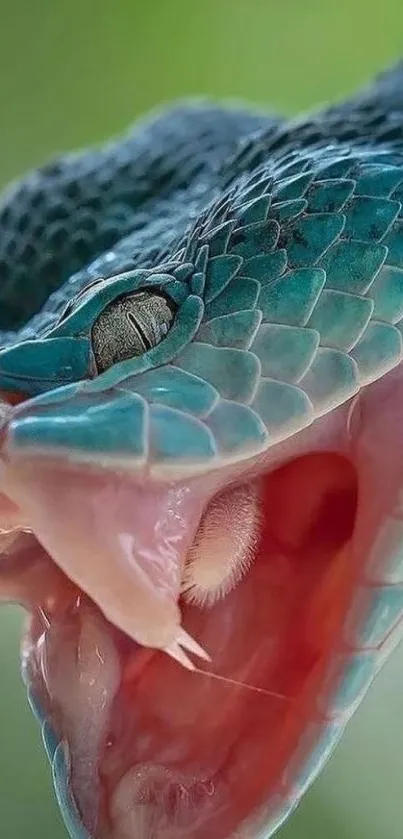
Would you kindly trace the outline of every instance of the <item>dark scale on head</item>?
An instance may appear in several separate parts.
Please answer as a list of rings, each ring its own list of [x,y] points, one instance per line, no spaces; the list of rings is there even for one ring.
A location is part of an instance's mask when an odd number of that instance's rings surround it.
[[[218,192],[261,164],[269,166],[284,165],[285,157],[301,147],[305,150],[353,139],[356,145],[370,141],[372,145],[387,140],[392,143],[400,135],[403,104],[402,67],[387,73],[360,95],[305,119],[286,123],[283,119],[239,109],[228,110],[208,104],[179,107],[143,125],[133,133],[98,150],[68,156],[43,167],[6,192],[0,210],[0,330],[19,330],[72,275],[85,270],[89,264],[137,230],[147,239],[147,232],[155,220],[161,203],[172,203],[172,211],[166,214],[165,225],[182,236],[196,215],[201,214]],[[132,267],[142,265],[144,242],[140,234],[136,240]],[[146,263],[161,250],[156,240],[153,251],[146,243]],[[181,204],[183,217],[179,225],[176,198],[181,190],[185,194]],[[186,196],[192,192],[195,197],[185,225]],[[82,278],[84,284],[94,277],[88,274]]]
[[[136,229],[152,222],[155,206],[181,189],[187,190],[199,177],[206,188],[200,192],[200,206],[209,199],[216,182],[216,168],[235,150],[239,138],[257,130],[278,123],[273,117],[250,113],[243,109],[226,111],[212,105],[198,105],[178,108],[153,120],[114,143],[108,143],[104,148],[61,158],[28,175],[23,181],[5,192],[0,209],[0,330],[18,329],[43,306],[50,294],[76,273]],[[171,224],[175,231],[175,218]]]

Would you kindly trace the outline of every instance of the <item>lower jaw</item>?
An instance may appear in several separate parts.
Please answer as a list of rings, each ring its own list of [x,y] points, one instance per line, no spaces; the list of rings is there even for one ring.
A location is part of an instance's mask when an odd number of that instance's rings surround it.
[[[357,475],[351,463],[338,455],[320,454],[299,459],[264,478],[264,524],[252,566],[240,583],[221,601],[207,609],[180,602],[184,628],[210,653],[213,663],[188,672],[159,652],[139,646],[105,619],[93,602],[60,571],[31,536],[14,545],[15,556],[2,559],[0,586],[14,584],[14,598],[29,605],[32,615],[23,646],[24,674],[32,696],[68,755],[64,779],[87,831],[97,839],[226,839],[237,836],[254,837],[284,816],[298,797],[305,760],[328,727],[328,708],[346,662],[342,639],[345,621],[364,559],[352,560],[351,545],[357,511]]]

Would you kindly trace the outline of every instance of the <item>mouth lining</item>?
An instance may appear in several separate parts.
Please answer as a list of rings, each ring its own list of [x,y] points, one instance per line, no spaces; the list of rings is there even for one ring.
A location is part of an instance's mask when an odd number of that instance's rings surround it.
[[[57,568],[42,548],[27,536],[26,548],[19,557],[20,569],[36,586],[31,602],[33,615],[24,645],[24,662],[27,680],[60,739],[69,744],[71,775],[67,780],[87,828],[98,836],[121,836],[145,835],[163,835],[200,839],[208,829],[218,838],[230,836],[251,814],[254,826],[260,809],[279,796],[283,804],[290,798],[290,755],[307,725],[313,739],[325,726],[325,712],[313,712],[318,694],[325,708],[327,693],[334,688],[338,673],[326,687],[325,673],[330,649],[338,644],[356,569],[352,568],[349,547],[357,509],[357,477],[351,463],[340,455],[320,454],[294,460],[263,478],[264,520],[253,562],[236,587],[208,609],[180,600],[184,627],[212,656],[212,664],[202,664],[191,674],[157,651],[140,647],[101,615],[97,606]],[[89,660],[88,626],[98,639],[98,653],[107,648],[109,659],[97,672],[98,689],[90,691],[91,674],[80,670]],[[73,710],[79,707],[87,723],[97,708],[98,723],[93,737],[92,756],[80,754],[78,729],[85,733]],[[64,696],[59,681],[66,685],[58,664],[68,650],[72,658],[69,689]],[[82,765],[94,767],[83,781]],[[129,808],[132,827],[125,832]],[[85,645],[87,659],[78,651]]]

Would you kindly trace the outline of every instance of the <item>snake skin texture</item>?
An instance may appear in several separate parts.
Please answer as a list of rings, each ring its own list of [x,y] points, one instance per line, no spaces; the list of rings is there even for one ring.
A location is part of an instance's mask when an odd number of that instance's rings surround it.
[[[139,125],[126,136],[94,150],[67,155],[38,169],[5,191],[0,208],[0,390],[15,397],[3,435],[10,461],[46,455],[65,463],[114,471],[128,465],[134,485],[144,474],[150,494],[165,481],[196,481],[215,475],[243,474],[244,463],[262,464],[275,445],[288,442],[322,420],[398,368],[403,358],[403,64],[398,65],[350,100],[297,119],[204,103],[184,103]],[[341,687],[328,701],[334,716],[311,749],[291,793],[262,822],[266,837],[277,829],[328,758],[383,659],[379,649],[403,613],[403,588],[390,569],[387,550],[379,581],[365,594],[355,641],[340,663]],[[34,711],[40,719],[58,796],[71,837],[89,837],[70,789],[69,767],[60,731],[56,734],[33,689],[43,685],[39,647],[33,640],[24,664],[24,676]],[[130,353],[117,317],[135,317],[139,298],[144,318],[135,320],[138,351]],[[384,525],[396,528],[403,514],[397,506]],[[109,330],[107,348],[103,349],[104,330]],[[91,827],[92,836],[106,837]]]

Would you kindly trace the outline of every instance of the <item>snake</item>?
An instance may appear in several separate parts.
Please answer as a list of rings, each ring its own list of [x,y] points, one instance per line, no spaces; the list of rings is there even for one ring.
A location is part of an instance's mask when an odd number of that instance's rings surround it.
[[[22,676],[51,766],[55,793],[71,839],[268,839],[282,826],[323,768],[379,670],[402,636],[403,580],[403,63],[399,63],[344,101],[292,119],[243,106],[188,100],[150,115],[125,134],[98,147],[57,157],[6,188],[0,202],[0,598],[23,605],[28,615],[22,643]]]

